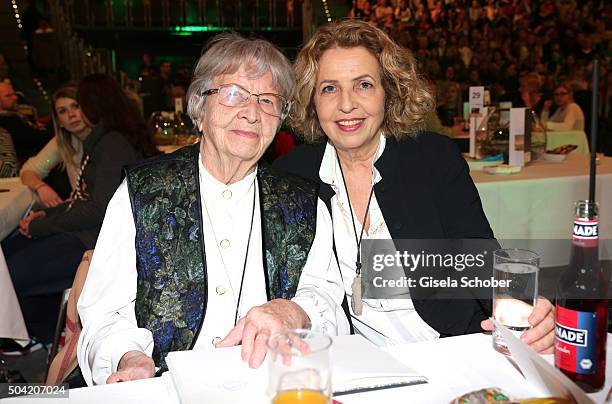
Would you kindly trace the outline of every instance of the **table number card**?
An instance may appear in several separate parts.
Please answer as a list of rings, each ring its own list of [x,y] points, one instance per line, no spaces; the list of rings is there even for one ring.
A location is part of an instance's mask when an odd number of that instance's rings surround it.
[[[470,86],[469,89],[469,100],[470,110],[472,113],[477,109],[480,113],[480,110],[484,107],[485,95],[485,90],[484,86]]]
[[[479,129],[484,129],[481,127],[483,123],[486,131],[486,122],[482,122],[483,118],[488,114],[484,105],[484,86],[472,87],[469,88],[469,106],[470,110],[469,127],[469,156],[473,158],[477,157],[478,144],[477,133]]]
[[[509,155],[508,164],[511,166],[524,166],[531,161],[531,126],[527,108],[511,108],[510,113],[509,142]]]

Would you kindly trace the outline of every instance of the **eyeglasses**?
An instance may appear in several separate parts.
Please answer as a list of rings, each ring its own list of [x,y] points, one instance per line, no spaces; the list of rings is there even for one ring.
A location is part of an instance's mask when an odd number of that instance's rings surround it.
[[[288,112],[290,104],[283,96],[277,94],[271,93],[254,94],[237,84],[224,84],[217,88],[203,91],[200,95],[207,95],[218,94],[218,102],[222,105],[230,107],[234,107],[245,106],[250,102],[251,96],[256,97],[257,103],[263,112],[274,117],[284,117]]]
[[[556,92],[555,91],[554,96],[564,96],[569,94],[569,92]]]

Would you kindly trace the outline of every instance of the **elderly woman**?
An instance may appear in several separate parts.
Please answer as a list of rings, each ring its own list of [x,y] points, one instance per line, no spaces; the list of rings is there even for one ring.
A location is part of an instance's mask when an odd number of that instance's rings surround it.
[[[78,359],[85,381],[91,385],[146,378],[166,369],[164,356],[170,351],[224,347],[242,344],[242,358],[255,368],[263,362],[268,335],[287,328],[309,328],[327,334],[348,333],[348,322],[340,306],[344,295],[339,271],[332,250],[331,219],[322,201],[318,201],[315,184],[279,173],[273,168],[257,164],[286,116],[295,81],[291,67],[285,57],[267,41],[248,40],[232,34],[217,37],[199,60],[188,93],[188,113],[203,136],[200,143],[131,167],[110,203],[78,307],[84,328],[79,343]]]
[[[579,105],[574,102],[573,97],[573,92],[571,86],[566,84],[559,84],[554,91],[554,102],[558,107],[550,117],[550,109],[553,101],[549,100],[544,103],[541,120],[548,130],[557,131],[584,131],[585,121],[584,114]]]
[[[493,234],[483,212],[477,191],[469,175],[467,165],[451,140],[439,135],[420,131],[424,118],[433,107],[434,101],[417,74],[415,60],[407,50],[397,46],[384,32],[369,24],[355,19],[328,24],[319,29],[298,55],[294,66],[298,80],[293,123],[312,144],[300,147],[277,162],[280,168],[320,182],[320,196],[326,204],[333,220],[335,247],[347,295],[352,302],[350,314],[355,331],[378,345],[412,342],[481,331],[481,326],[491,330],[489,302],[472,299],[453,300],[385,299],[362,300],[353,290],[360,273],[358,249],[363,239],[437,239],[492,238]],[[534,328],[523,334],[524,340],[538,350],[551,349],[553,339],[553,319],[551,303],[542,299],[529,319]]]

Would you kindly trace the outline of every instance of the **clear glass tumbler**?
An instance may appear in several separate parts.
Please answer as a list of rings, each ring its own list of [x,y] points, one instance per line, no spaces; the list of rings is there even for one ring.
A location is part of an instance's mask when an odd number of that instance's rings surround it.
[[[539,255],[530,250],[520,249],[499,249],[494,252],[494,278],[498,281],[493,290],[493,317],[500,323],[505,326],[519,337],[522,332],[531,328],[528,319],[532,312],[536,303],[538,290],[539,263],[540,259]],[[511,354],[499,331],[493,330],[493,347],[498,351],[507,355]]]
[[[269,382],[268,389],[272,404],[296,404],[300,403],[319,404],[331,404],[331,372],[330,349],[332,342],[330,337],[307,330],[295,329],[272,335],[268,341]]]

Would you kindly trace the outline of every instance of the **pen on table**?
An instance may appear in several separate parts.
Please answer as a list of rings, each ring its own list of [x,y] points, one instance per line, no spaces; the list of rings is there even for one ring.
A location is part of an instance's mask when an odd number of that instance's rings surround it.
[[[10,189],[0,189],[0,193],[9,192],[10,192]]]
[[[423,384],[427,383],[427,380],[419,380],[417,381],[408,381],[379,385],[363,387],[355,388],[343,391],[338,392],[334,392],[333,395],[335,397],[344,395],[361,393],[382,390],[400,387],[410,386],[419,384]]]

